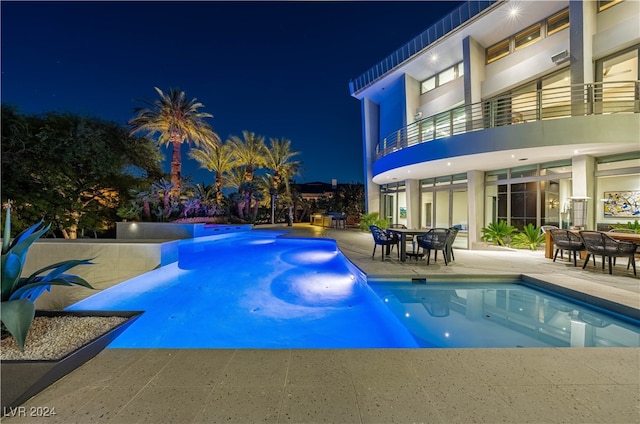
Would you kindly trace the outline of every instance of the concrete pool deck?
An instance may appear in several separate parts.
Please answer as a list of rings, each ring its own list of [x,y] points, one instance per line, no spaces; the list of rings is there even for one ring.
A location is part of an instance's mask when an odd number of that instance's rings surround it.
[[[374,423],[432,422],[535,423],[567,422],[590,423],[640,423],[640,348],[514,348],[510,349],[365,349],[358,350],[248,349],[183,350],[179,349],[106,349],[96,357],[25,403],[26,416],[4,417],[3,422],[68,422],[231,423],[283,422]],[[584,271],[565,260],[553,263],[540,252],[505,250],[471,251],[457,249],[453,263],[445,267],[440,259],[427,266],[425,261],[400,263],[393,255],[382,263],[379,253],[372,259],[373,242],[370,234],[348,229],[329,229],[302,224],[292,226],[262,226],[257,228],[291,230],[291,236],[335,238],[344,254],[369,276],[382,278],[401,277],[451,278],[456,276],[527,275],[640,310],[640,279],[626,269],[626,261],[620,260],[612,276],[590,263]],[[55,408],[56,415],[51,417],[30,417],[30,407]]]

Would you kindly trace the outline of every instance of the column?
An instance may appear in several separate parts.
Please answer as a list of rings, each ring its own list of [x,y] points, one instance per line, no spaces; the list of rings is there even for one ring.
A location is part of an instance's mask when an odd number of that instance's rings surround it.
[[[484,172],[474,170],[467,172],[468,219],[468,248],[473,249],[474,244],[482,241],[482,229],[484,225],[484,182],[485,176]]]

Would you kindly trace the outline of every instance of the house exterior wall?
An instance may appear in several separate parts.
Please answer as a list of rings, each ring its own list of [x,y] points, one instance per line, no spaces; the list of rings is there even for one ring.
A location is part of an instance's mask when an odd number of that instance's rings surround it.
[[[640,129],[640,80],[636,55],[635,71],[624,77],[633,97],[616,110],[601,112],[605,86],[600,85],[603,60],[625,51],[640,50],[640,2],[627,0],[599,12],[597,1],[551,1],[521,2],[507,0],[496,2],[471,19],[454,28],[379,78],[351,93],[362,102],[363,142],[368,212],[381,211],[380,187],[393,182],[404,182],[406,196],[407,216],[401,219],[412,226],[419,226],[423,206],[421,180],[466,174],[466,200],[469,246],[480,240],[482,227],[488,222],[492,207],[484,192],[487,173],[529,165],[542,169],[557,161],[569,164],[569,172],[560,174],[559,195],[564,204],[572,196],[585,196],[591,199],[587,225],[595,229],[602,207],[598,202],[602,190],[598,187],[595,169],[599,161],[616,156],[637,160],[618,180],[624,190],[640,190],[640,166],[640,156],[637,136]],[[505,108],[505,116],[510,116],[512,98],[490,105],[498,96],[510,96],[514,89],[542,83],[543,79],[568,69],[567,93],[568,113],[555,119],[547,119],[550,110],[539,109],[538,116],[527,120],[482,125],[493,116],[490,107]],[[421,82],[461,61],[464,72],[462,76],[421,94]],[[515,50],[515,35],[537,23],[542,23],[540,40]],[[421,122],[453,126],[456,115],[467,132],[439,131],[433,128],[433,138],[423,138]],[[570,26],[549,35],[544,32],[549,18],[566,9],[569,15]],[[487,48],[505,39],[511,39],[511,52],[505,56],[487,64]],[[536,224],[544,221],[546,194],[539,191],[546,185],[538,182]],[[542,97],[549,96],[543,87],[541,92],[532,91],[531,98],[537,100],[537,107],[544,108]],[[434,214],[452,214],[442,208],[444,195],[439,195]],[[523,8],[515,20],[506,18],[512,8]],[[580,99],[595,92],[601,93],[589,102],[583,103]],[[568,60],[552,60],[555,55],[568,51]],[[551,174],[537,175],[537,181],[552,180]],[[454,110],[459,111],[462,104],[465,110],[454,116]]]

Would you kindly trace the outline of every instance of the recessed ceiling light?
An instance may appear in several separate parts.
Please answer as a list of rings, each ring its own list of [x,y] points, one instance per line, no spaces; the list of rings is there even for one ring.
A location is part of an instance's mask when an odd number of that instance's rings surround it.
[[[447,162],[447,166],[451,166],[451,162]]]

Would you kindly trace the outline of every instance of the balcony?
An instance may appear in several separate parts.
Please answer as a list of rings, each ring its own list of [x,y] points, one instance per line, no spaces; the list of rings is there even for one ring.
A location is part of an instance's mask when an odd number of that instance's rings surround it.
[[[419,120],[388,135],[376,145],[376,160],[408,147],[461,134],[492,128],[545,120],[560,119],[581,116],[626,113],[640,113],[640,81],[622,81],[618,82],[583,84],[525,92],[515,93],[490,99],[479,103],[465,105]]]

